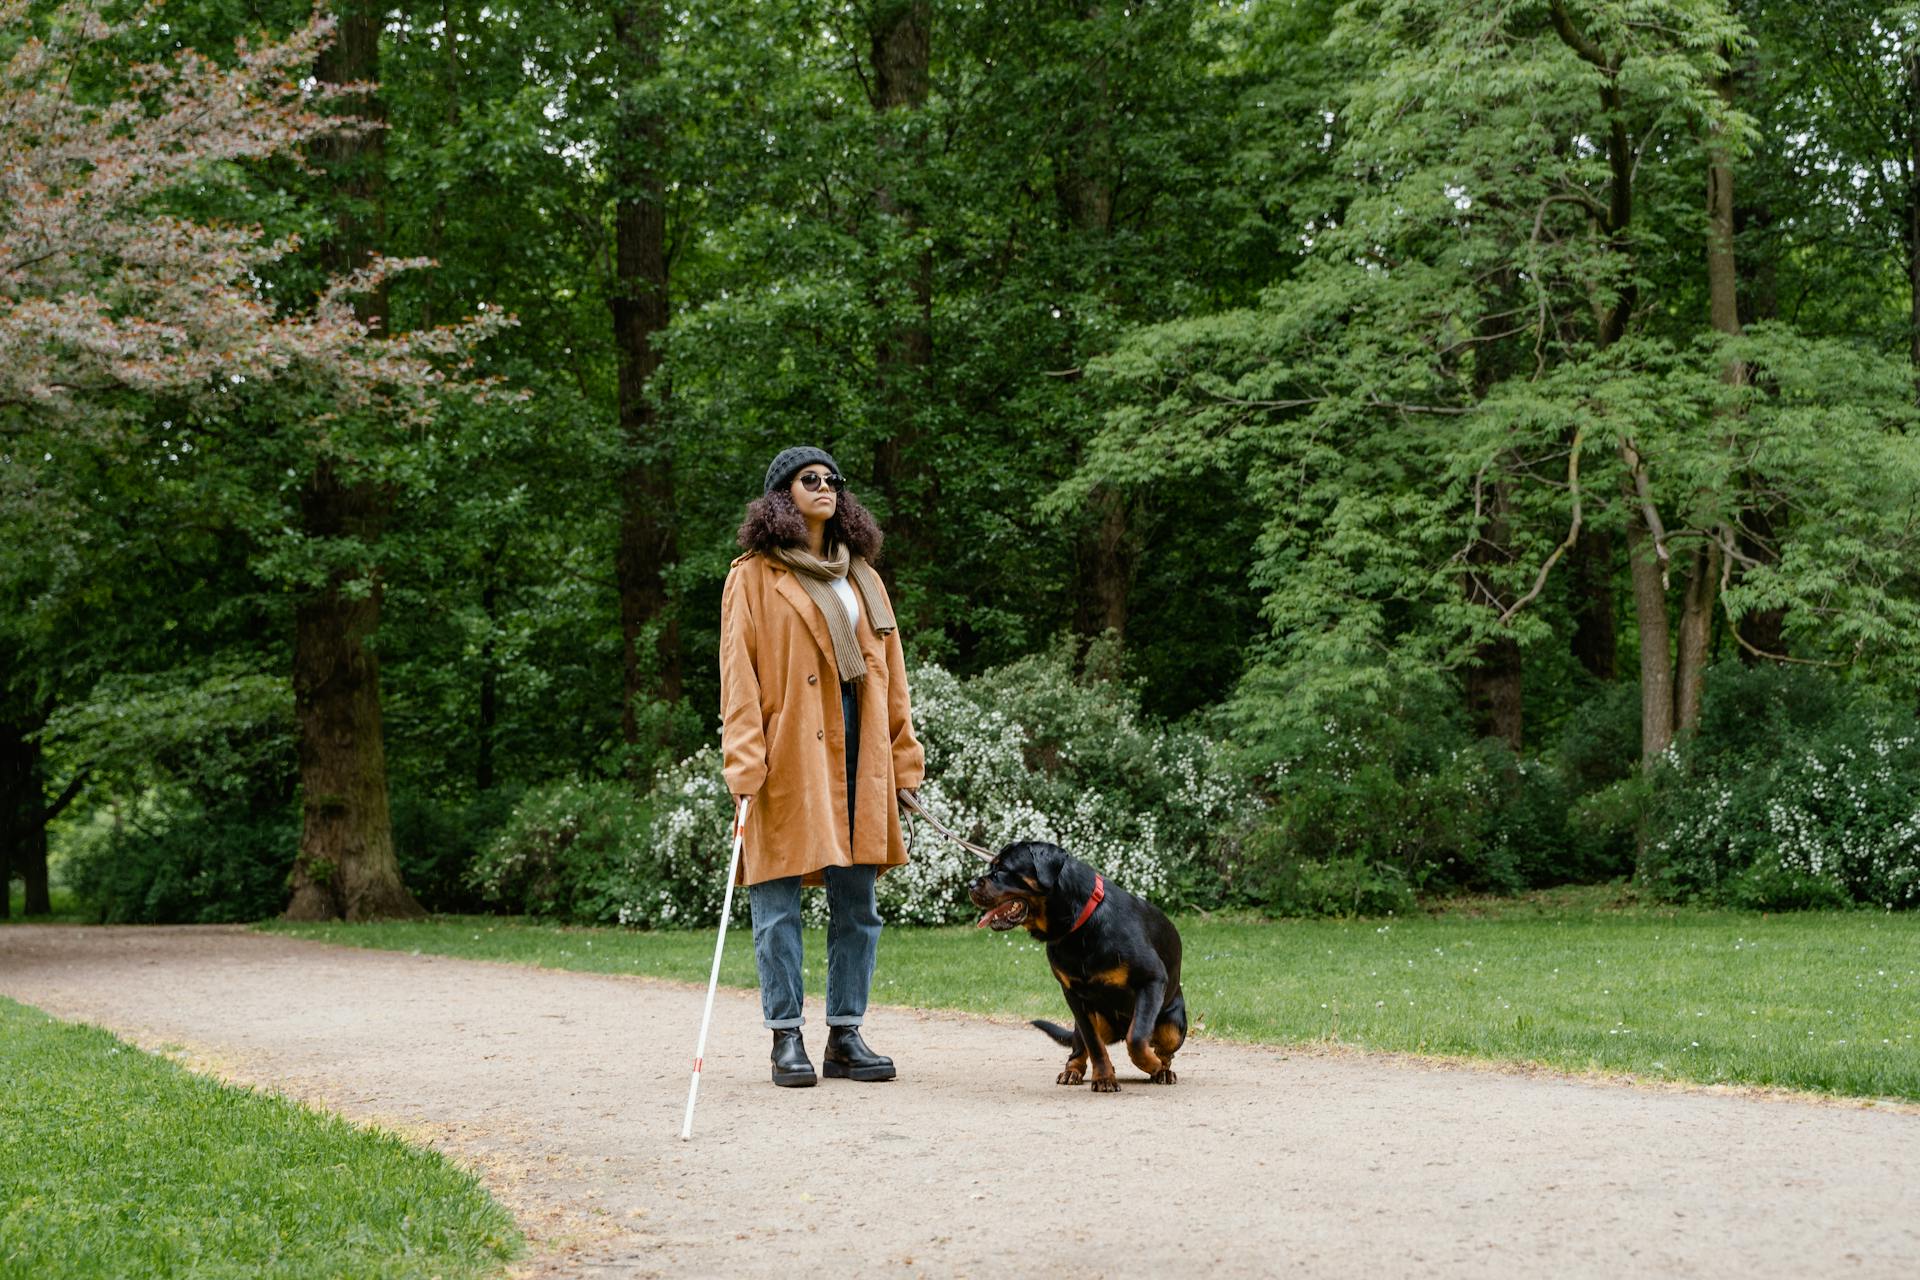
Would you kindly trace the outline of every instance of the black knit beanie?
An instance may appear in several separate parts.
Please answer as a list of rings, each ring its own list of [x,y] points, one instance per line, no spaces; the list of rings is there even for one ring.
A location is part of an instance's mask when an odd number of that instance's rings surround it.
[[[816,447],[806,446],[796,446],[782,450],[773,460],[767,471],[763,496],[790,484],[794,475],[807,465],[814,463],[823,463],[836,474],[840,474],[840,469],[830,454]]]

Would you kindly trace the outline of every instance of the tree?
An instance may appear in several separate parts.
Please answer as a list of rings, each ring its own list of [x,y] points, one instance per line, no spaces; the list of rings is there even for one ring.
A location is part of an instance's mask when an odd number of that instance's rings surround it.
[[[311,303],[289,305],[274,290],[297,248],[297,239],[195,213],[195,203],[244,190],[247,166],[300,155],[305,145],[366,134],[368,123],[328,113],[341,93],[304,76],[335,26],[318,15],[286,39],[256,45],[241,41],[226,62],[182,48],[166,61],[138,61],[144,17],[109,23],[93,4],[76,1],[43,13],[13,1],[0,7],[6,29],[20,34],[0,75],[0,148],[16,160],[4,170],[6,220],[0,231],[0,431],[6,450],[0,517],[17,540],[31,527],[37,555],[8,562],[9,592],[45,588],[48,574],[86,563],[101,490],[94,472],[141,465],[156,454],[178,461],[190,423],[215,438],[272,420],[290,425],[236,447],[267,470],[266,493],[274,493],[285,470],[269,457],[281,445],[340,468],[348,493],[360,480],[366,439],[428,423],[457,363],[501,318],[492,315],[395,339],[353,304],[409,263],[366,258],[357,269],[322,278]],[[382,898],[351,889],[364,881],[349,850],[333,875],[345,910],[366,911]],[[355,561],[361,542],[349,537],[318,551],[335,559],[319,578]],[[280,513],[254,477],[252,515],[286,526]],[[47,679],[58,669],[50,646],[36,668],[9,670],[11,680]],[[317,787],[309,803],[329,807],[339,797]]]
[[[663,153],[670,135],[660,102],[660,49],[668,34],[665,8],[655,0],[613,0],[611,8],[615,112],[606,148],[614,197],[615,269],[611,308],[619,364],[618,411],[621,435],[630,457],[620,485],[620,538],[616,554],[626,666],[622,728],[630,747],[639,739],[638,705],[654,683],[656,696],[671,704],[681,693],[678,627],[667,598],[667,574],[678,558],[672,451],[656,405],[665,393],[657,377],[661,365],[657,343],[669,324],[667,165]],[[639,650],[648,629],[654,630],[654,656],[647,663]],[[650,665],[657,674],[653,683],[642,678]]]
[[[1240,691],[1241,724],[1312,724],[1335,708],[1391,714],[1405,690],[1483,665],[1490,644],[1514,643],[1526,654],[1574,629],[1579,604],[1556,569],[1593,528],[1627,531],[1641,661],[1645,759],[1656,757],[1695,716],[1717,605],[1733,623],[1758,604],[1790,601],[1801,645],[1830,655],[1844,632],[1859,642],[1843,660],[1903,670],[1913,659],[1878,623],[1896,573],[1880,551],[1909,543],[1885,485],[1905,490],[1913,468],[1895,462],[1903,421],[1872,358],[1778,329],[1737,334],[1724,321],[1729,191],[1721,172],[1712,238],[1701,197],[1713,156],[1733,157],[1747,130],[1715,83],[1746,35],[1719,3],[1640,6],[1551,2],[1545,9],[1441,2],[1350,7],[1333,36],[1357,62],[1338,111],[1338,165],[1353,178],[1349,203],[1316,223],[1308,266],[1256,308],[1139,330],[1094,369],[1117,401],[1076,485],[1135,484],[1212,467],[1249,476],[1270,510],[1249,576],[1264,592],[1271,639]],[[1823,517],[1781,532],[1763,559],[1729,547],[1757,512],[1780,502]],[[1848,452],[1889,461],[1852,496],[1834,463]],[[1812,370],[1851,367],[1848,381],[1815,392]],[[1868,538],[1870,558],[1838,552],[1842,538]],[[1711,282],[1697,246],[1715,245]],[[1825,406],[1822,427],[1808,417],[1810,398]],[[1723,586],[1733,556],[1744,575]]]

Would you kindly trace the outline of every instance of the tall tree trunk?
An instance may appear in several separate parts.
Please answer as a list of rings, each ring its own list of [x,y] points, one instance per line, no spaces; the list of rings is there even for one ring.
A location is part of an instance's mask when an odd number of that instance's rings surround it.
[[[373,589],[357,599],[345,588],[344,575],[337,575],[327,588],[297,605],[293,677],[304,810],[301,846],[292,877],[293,894],[284,916],[289,920],[366,919],[418,917],[425,913],[401,882],[392,836],[383,743],[378,656],[368,643],[378,623],[382,591],[376,574]],[[310,537],[377,540],[390,507],[390,497],[376,485],[341,483],[330,460],[323,460],[303,497],[303,514]]]
[[[0,920],[10,915],[11,880],[16,874],[31,882],[35,821],[42,805],[43,788],[35,758],[37,745],[31,737],[32,727],[22,723],[12,714],[0,715]],[[31,893],[24,913],[31,915]]]
[[[1628,523],[1628,556],[1639,635],[1640,677],[1642,713],[1642,763],[1648,766],[1672,743],[1675,735],[1674,714],[1674,667],[1671,635],[1667,609],[1667,592],[1654,538],[1638,515]]]
[[[1465,670],[1465,693],[1468,710],[1480,736],[1501,738],[1516,754],[1522,749],[1524,724],[1523,677],[1522,655],[1517,643],[1509,635],[1481,642],[1473,663]],[[1497,481],[1491,485],[1485,523],[1468,556],[1469,566],[1494,566],[1511,561],[1509,519],[1511,488],[1507,483]],[[1497,613],[1502,604],[1491,588],[1483,584],[1471,567],[1463,580],[1468,600]]]
[[[23,915],[31,917],[51,913],[47,827],[82,790],[91,768],[83,763],[57,797],[48,804],[45,759],[38,737],[52,710],[52,705],[22,702],[0,712],[0,919],[9,915],[10,878],[21,878],[24,890]]]
[[[1920,50],[1908,52],[1904,62],[1906,85],[1905,122],[1908,138],[1906,197],[1906,228],[1907,268],[1910,290],[1910,359],[1915,369],[1916,395],[1920,397]]]
[[[502,553],[501,547],[495,543],[482,558],[482,614],[488,629],[480,650],[479,698],[476,752],[475,785],[478,792],[490,791],[494,785],[494,753],[498,714],[498,677],[495,635],[497,624],[499,584],[498,568]]]
[[[1704,670],[1710,655],[1711,622],[1719,584],[1721,554],[1718,544],[1710,543],[1688,556],[1689,575],[1682,595],[1676,664],[1674,723],[1677,733],[1692,729],[1698,722],[1704,686]],[[1741,333],[1734,237],[1734,187],[1731,157],[1718,127],[1709,141],[1707,187],[1708,220],[1706,257],[1711,325],[1717,332],[1734,337]],[[1748,374],[1743,362],[1730,358],[1722,373],[1730,385],[1745,385]],[[1730,107],[1734,96],[1731,74],[1716,77],[1716,90]]]
[[[19,836],[12,862],[23,883],[23,917],[43,916],[51,913],[47,823],[50,817],[44,805],[46,786],[44,757],[37,736],[24,741],[27,769],[19,795],[24,807],[20,814]],[[34,733],[45,721],[45,714],[35,716]]]
[[[678,627],[668,596],[666,573],[678,558],[671,440],[649,393],[661,360],[654,341],[666,330],[670,316],[664,167],[661,154],[667,134],[662,120],[649,102],[648,88],[659,72],[659,46],[665,35],[665,7],[656,0],[615,0],[612,12],[616,72],[620,104],[610,151],[615,195],[615,274],[610,303],[618,365],[618,421],[630,461],[620,477],[620,518],[616,565],[624,652],[623,740],[639,745],[638,705],[651,695],[672,703],[681,697],[682,681]],[[642,660],[641,643],[649,626],[655,628],[652,660]]]
[[[400,878],[392,837],[382,732],[378,657],[368,644],[378,627],[382,590],[376,566],[370,591],[357,596],[348,588],[349,572],[336,569],[325,586],[296,605],[293,678],[304,823],[285,919],[306,920],[417,917],[424,913]],[[355,135],[335,134],[314,147],[341,200],[326,265],[338,274],[364,266],[384,236],[384,154],[380,130]],[[300,498],[304,528],[309,539],[355,538],[371,549],[381,535],[393,502],[385,485],[342,475],[333,458],[321,457]],[[320,57],[316,72],[324,82],[376,81],[383,6],[360,0],[341,7],[336,41]],[[355,302],[360,319],[386,328],[386,295],[382,289]],[[368,94],[347,108],[363,118],[384,119],[384,107],[377,95]]]
[[[1616,548],[1612,532],[1583,529],[1568,554],[1570,602],[1575,624],[1569,646],[1574,657],[1590,675],[1608,683],[1617,677],[1617,646],[1615,588]]]
[[[1110,74],[1104,53],[1090,53],[1084,69],[1088,85],[1078,101],[1062,104],[1068,116],[1065,143],[1055,176],[1055,195],[1064,223],[1081,237],[1086,259],[1095,264],[1097,289],[1104,291],[1116,185]],[[1077,542],[1074,623],[1077,632],[1093,637],[1111,629],[1124,639],[1140,551],[1133,499],[1103,483],[1093,489]],[[1079,21],[1090,25],[1103,19],[1105,5],[1084,0],[1076,7]],[[1099,41],[1089,35],[1087,47],[1097,49]]]
[[[1689,557],[1689,573],[1682,596],[1675,659],[1673,725],[1676,735],[1697,727],[1702,703],[1705,669],[1710,658],[1711,624],[1716,596],[1721,555],[1717,545],[1709,544],[1695,550]]]
[[[1110,630],[1124,639],[1128,622],[1128,608],[1138,560],[1128,502],[1123,495],[1103,484],[1092,490],[1089,528],[1079,541],[1076,559],[1077,587],[1074,604],[1074,629],[1083,636],[1096,636]]]
[[[932,356],[932,255],[924,246],[909,259],[903,278],[883,285],[883,318],[876,354],[876,373],[887,432],[875,446],[873,480],[886,505],[889,552],[878,567],[892,592],[900,565],[925,563],[930,554],[922,513],[934,505],[937,473],[923,464],[925,433],[918,416],[924,402]],[[877,9],[871,19],[870,42],[873,105],[878,117],[882,182],[876,194],[877,208],[905,234],[912,234],[922,221],[917,199],[903,191],[903,170],[917,167],[924,159],[912,124],[904,117],[925,107],[930,89],[930,5],[927,0],[896,0]]]
[[[1517,754],[1522,750],[1524,725],[1523,664],[1519,647],[1513,639],[1504,637],[1482,643],[1479,649],[1477,662],[1466,670],[1466,700],[1478,734],[1499,739]]]

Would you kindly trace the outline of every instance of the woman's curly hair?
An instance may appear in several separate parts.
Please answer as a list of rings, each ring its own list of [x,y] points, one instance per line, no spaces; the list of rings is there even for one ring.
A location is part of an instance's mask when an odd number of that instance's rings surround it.
[[[781,487],[749,503],[737,534],[737,542],[744,549],[763,553],[776,546],[804,546],[806,542],[806,523],[787,489]],[[871,563],[877,562],[884,537],[873,516],[854,496],[850,490],[841,490],[835,512],[825,525],[823,543],[828,550],[836,543],[844,543],[852,553]]]

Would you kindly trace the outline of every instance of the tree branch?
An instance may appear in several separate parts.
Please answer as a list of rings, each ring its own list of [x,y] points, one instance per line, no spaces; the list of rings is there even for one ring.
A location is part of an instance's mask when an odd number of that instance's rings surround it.
[[[1547,581],[1552,567],[1576,542],[1583,523],[1582,497],[1579,485],[1579,470],[1580,450],[1586,428],[1584,423],[1576,428],[1568,460],[1568,486],[1572,496],[1570,527],[1566,536],[1541,565],[1533,587],[1500,615],[1497,625],[1505,626],[1526,605],[1539,596]]]

